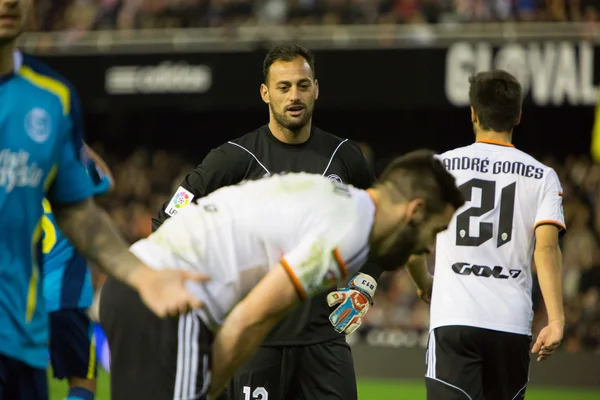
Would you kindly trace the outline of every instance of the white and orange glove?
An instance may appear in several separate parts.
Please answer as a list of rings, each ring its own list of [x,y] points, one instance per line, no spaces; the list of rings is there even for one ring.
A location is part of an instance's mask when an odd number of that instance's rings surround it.
[[[361,324],[361,320],[367,312],[372,304],[375,291],[377,287],[377,283],[370,275],[359,273],[350,281],[347,287],[328,294],[327,301],[330,307],[339,305],[330,315],[329,319],[336,331],[348,335],[352,334]]]

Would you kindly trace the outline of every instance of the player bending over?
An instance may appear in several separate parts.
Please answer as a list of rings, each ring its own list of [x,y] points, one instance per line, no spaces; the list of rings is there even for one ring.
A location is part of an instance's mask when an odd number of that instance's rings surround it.
[[[206,273],[212,279],[206,284],[189,284],[190,288],[206,306],[202,309],[173,320],[161,320],[153,316],[130,288],[109,278],[104,286],[100,302],[100,321],[107,335],[111,352],[111,394],[113,400],[138,398],[167,399],[203,399],[221,393],[232,375],[258,348],[267,334],[284,315],[300,302],[352,275],[370,258],[386,270],[398,269],[414,253],[426,253],[433,244],[436,234],[445,229],[454,212],[465,202],[451,175],[430,151],[417,151],[394,160],[384,172],[378,184],[367,190],[356,189],[320,176],[303,173],[276,176],[220,189],[202,198],[167,221],[148,238],[135,243],[130,250],[150,266],[171,265],[183,270]],[[375,288],[369,280],[358,280],[355,285],[370,298]]]
[[[95,340],[92,322],[88,316],[87,309],[92,305],[93,291],[90,272],[85,258],[73,246],[58,228],[48,200],[44,199],[43,205],[45,214],[42,221],[44,262],[43,266],[44,276],[44,295],[50,322],[50,356],[54,377],[61,380],[68,379],[69,391],[66,400],[93,400],[96,387],[97,364],[95,354]],[[109,169],[102,159],[86,145],[85,147],[90,159],[87,166],[88,174],[93,180],[95,195],[102,195],[111,189],[113,182]]]

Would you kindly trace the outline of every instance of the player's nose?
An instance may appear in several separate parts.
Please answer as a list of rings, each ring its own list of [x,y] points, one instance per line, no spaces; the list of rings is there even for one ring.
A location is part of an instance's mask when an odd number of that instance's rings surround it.
[[[299,101],[300,99],[300,92],[299,88],[295,85],[292,85],[292,86],[289,91],[290,100],[293,102]]]

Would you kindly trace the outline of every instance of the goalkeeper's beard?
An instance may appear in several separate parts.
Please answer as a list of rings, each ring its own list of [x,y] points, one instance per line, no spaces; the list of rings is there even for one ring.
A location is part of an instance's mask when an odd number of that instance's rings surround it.
[[[423,250],[417,248],[418,236],[419,231],[418,226],[414,221],[409,221],[399,234],[396,237],[394,243],[386,254],[380,256],[374,255],[370,256],[371,260],[384,270],[393,270],[406,264],[410,256],[415,253],[423,253]]]

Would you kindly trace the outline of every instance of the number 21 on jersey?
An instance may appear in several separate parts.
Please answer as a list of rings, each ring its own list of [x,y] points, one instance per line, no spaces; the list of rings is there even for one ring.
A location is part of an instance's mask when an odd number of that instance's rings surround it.
[[[499,212],[499,219],[495,222],[479,222],[479,236],[470,236],[470,221],[471,217],[480,217],[496,208],[496,196],[497,190],[495,181],[476,179],[471,179],[459,187],[467,201],[471,200],[475,189],[481,190],[481,202],[479,207],[471,207],[458,214],[456,218],[456,245],[477,247],[488,241],[493,237],[494,225],[497,225],[497,241],[496,246],[499,247],[511,241],[512,237],[513,220],[515,203],[516,181],[500,189]]]

